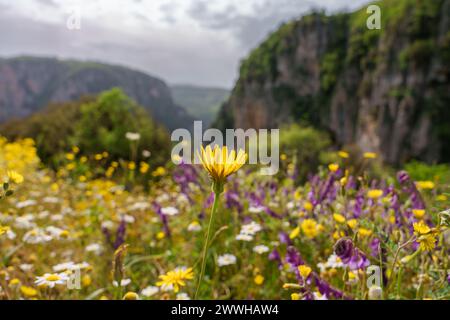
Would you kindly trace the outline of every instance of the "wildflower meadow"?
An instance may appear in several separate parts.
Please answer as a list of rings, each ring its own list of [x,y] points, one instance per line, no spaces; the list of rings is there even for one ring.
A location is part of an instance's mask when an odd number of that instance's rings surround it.
[[[0,204],[0,279],[2,299],[215,299],[278,299],[309,300],[344,299],[449,299],[449,212],[448,185],[438,183],[436,179],[416,181],[405,170],[373,179],[364,168],[352,167],[348,151],[337,151],[335,162],[320,167],[303,182],[298,183],[295,158],[282,153],[279,173],[275,176],[260,175],[257,166],[245,165],[247,154],[217,147],[198,150],[202,165],[175,164],[153,167],[145,163],[110,159],[108,152],[83,156],[75,145],[65,154],[63,164],[55,170],[44,166],[39,159],[34,141],[30,139],[11,141],[0,138],[0,170],[3,183]],[[363,156],[367,168],[378,159],[374,152]],[[129,144],[139,139],[139,134],[127,133]]]

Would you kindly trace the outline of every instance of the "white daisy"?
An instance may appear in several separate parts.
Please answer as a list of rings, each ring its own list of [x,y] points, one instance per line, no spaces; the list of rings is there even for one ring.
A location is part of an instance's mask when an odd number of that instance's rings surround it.
[[[42,276],[38,277],[36,277],[36,279],[35,284],[39,286],[45,286],[51,288],[52,288],[56,285],[61,284],[65,284],[68,279],[67,275],[63,273],[60,274],[56,273],[47,273]]]
[[[265,253],[269,251],[269,247],[268,247],[264,245],[258,245],[254,247],[253,250],[256,253],[261,254]]]
[[[262,206],[250,206],[248,210],[251,213],[260,213],[264,211],[266,209]]]
[[[236,236],[236,240],[245,241],[251,241],[253,240],[253,236],[248,234],[242,233],[240,233],[240,234]]]
[[[161,209],[161,213],[165,215],[172,216],[177,215],[179,212],[177,208],[169,206],[170,207],[165,207]]]
[[[97,243],[93,243],[89,245],[87,245],[85,250],[88,252],[92,252],[96,254],[100,254],[103,250],[103,246],[101,244]]]
[[[217,259],[217,263],[219,267],[235,264],[237,260],[235,256],[231,254],[222,254],[224,255],[220,255]]]
[[[262,230],[262,229],[261,225],[253,221],[249,223],[241,226],[241,233],[250,234],[248,235],[253,235]]]
[[[159,288],[156,286],[148,286],[141,291],[141,295],[142,295],[146,297],[150,297],[159,292]]]
[[[181,292],[176,295],[176,300],[190,300],[190,298],[187,293],[186,293]]]
[[[140,139],[141,137],[140,133],[129,132],[128,131],[125,135],[126,138],[131,141],[136,141]]]
[[[123,287],[124,287],[130,284],[131,283],[131,279],[122,279],[120,283],[120,286]],[[113,282],[113,286],[117,287],[119,286],[117,281],[114,280]]]
[[[52,236],[51,236],[47,234],[41,229],[36,228],[27,232],[23,237],[22,240],[27,243],[35,244],[47,242],[52,240]]]
[[[202,229],[201,226],[198,221],[194,221],[192,222],[188,225],[187,230],[191,232],[197,232],[201,230]]]

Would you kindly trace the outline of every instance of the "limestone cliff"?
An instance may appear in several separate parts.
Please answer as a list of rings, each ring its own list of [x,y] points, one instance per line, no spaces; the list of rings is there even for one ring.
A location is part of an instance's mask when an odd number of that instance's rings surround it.
[[[399,0],[375,2],[381,7],[381,29],[369,30],[366,26],[366,6],[359,11],[328,16],[322,13],[314,13],[283,25],[271,35],[242,62],[239,78],[228,102],[224,104],[215,125],[221,128],[229,127],[252,128],[275,128],[291,122],[305,122],[329,131],[338,146],[356,144],[362,151],[378,151],[387,163],[397,164],[414,158],[430,162],[439,161],[450,161],[450,152],[447,144],[450,138],[450,78],[450,0]]]

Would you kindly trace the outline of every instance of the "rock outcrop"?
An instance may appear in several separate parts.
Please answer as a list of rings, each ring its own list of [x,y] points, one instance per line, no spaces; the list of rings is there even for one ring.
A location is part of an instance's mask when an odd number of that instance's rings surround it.
[[[411,159],[417,159],[429,162],[450,161],[450,152],[447,144],[450,138],[450,31],[450,0],[427,1],[413,0],[375,2],[381,9],[381,29],[368,29],[365,22],[369,16],[365,7],[358,11],[328,16],[322,13],[314,13],[283,25],[258,47],[241,63],[240,76],[228,102],[224,104],[215,125],[222,129],[226,127],[255,128],[275,128],[291,122],[304,122],[329,131],[338,146],[355,144],[363,151],[374,151],[380,153],[384,161],[395,165]]]

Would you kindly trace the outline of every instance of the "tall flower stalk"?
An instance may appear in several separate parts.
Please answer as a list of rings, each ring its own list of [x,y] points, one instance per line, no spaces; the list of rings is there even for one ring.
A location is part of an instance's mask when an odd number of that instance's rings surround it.
[[[245,151],[241,150],[237,153],[232,149],[230,153],[226,146],[220,148],[217,144],[213,150],[209,144],[205,150],[202,146],[199,157],[204,168],[208,173],[212,182],[212,190],[214,194],[214,200],[209,221],[204,244],[201,263],[201,268],[196,291],[194,299],[197,299],[204,274],[206,266],[206,261],[210,239],[214,223],[214,219],[218,206],[220,195],[223,192],[227,177],[239,170],[246,161],[247,157]]]

